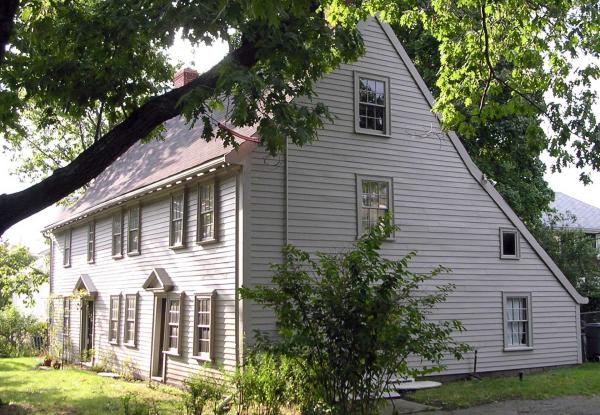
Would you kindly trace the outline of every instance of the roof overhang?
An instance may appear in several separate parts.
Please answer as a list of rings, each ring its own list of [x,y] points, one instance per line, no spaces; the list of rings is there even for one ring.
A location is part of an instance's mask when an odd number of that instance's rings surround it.
[[[148,277],[144,283],[142,287],[144,290],[157,293],[169,292],[173,289],[174,285],[170,277],[164,268],[153,268]]]
[[[77,281],[73,290],[73,292],[84,291],[88,296],[92,297],[96,297],[98,292],[93,282],[90,277],[86,274],[81,274]]]

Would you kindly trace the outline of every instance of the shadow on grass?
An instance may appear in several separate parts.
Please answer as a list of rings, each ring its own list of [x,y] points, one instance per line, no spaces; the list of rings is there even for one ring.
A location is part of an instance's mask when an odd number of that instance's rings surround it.
[[[31,370],[35,369],[36,365],[31,363],[33,361],[29,358],[25,358],[21,359],[0,359],[0,371],[22,371]]]

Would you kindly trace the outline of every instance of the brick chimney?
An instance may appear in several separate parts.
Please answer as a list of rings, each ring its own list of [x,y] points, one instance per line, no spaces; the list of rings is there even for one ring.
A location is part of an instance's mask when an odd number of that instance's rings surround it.
[[[178,88],[192,81],[197,78],[198,78],[199,74],[196,70],[189,68],[183,68],[177,72],[173,78],[173,82],[174,88]]]

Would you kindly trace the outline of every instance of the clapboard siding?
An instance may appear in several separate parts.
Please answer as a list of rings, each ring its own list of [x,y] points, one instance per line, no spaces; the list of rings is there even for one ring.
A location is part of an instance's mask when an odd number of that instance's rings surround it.
[[[54,240],[52,287],[54,295],[70,295],[80,274],[88,274],[96,286],[98,293],[95,304],[95,334],[94,347],[97,361],[103,359],[113,359],[122,363],[130,358],[142,377],[149,377],[151,348],[154,293],[143,291],[142,286],[153,268],[160,267],[166,270],[174,282],[173,297],[184,291],[182,338],[183,350],[181,357],[168,356],[166,377],[168,381],[179,382],[200,368],[202,364],[191,357],[193,353],[193,322],[194,294],[216,291],[215,332],[215,356],[217,364],[232,368],[236,366],[236,319],[235,304],[237,175],[232,172],[218,178],[217,187],[218,230],[219,242],[212,244],[196,245],[197,182],[187,183],[187,223],[186,248],[175,250],[169,248],[169,230],[170,192],[164,191],[141,199],[141,254],[136,256],[124,255],[123,259],[113,259],[111,253],[111,217],[114,210],[96,218],[96,259],[94,264],[88,264],[86,259],[87,223],[80,223],[72,228],[72,265],[67,269],[62,266],[63,233],[56,233]],[[125,295],[139,293],[136,347],[124,346]],[[108,320],[111,295],[122,295],[118,346],[108,344]],[[80,321],[80,309],[72,305],[72,340],[79,351]],[[128,205],[123,207],[126,230]]]
[[[445,303],[437,307],[432,319],[461,319],[467,330],[456,337],[478,349],[478,370],[487,371],[578,363],[577,304],[527,242],[521,236],[521,258],[517,260],[499,260],[499,227],[515,227],[497,204],[473,177],[450,140],[442,131],[426,100],[409,71],[378,22],[373,18],[361,29],[366,46],[366,54],[352,65],[344,65],[318,82],[316,88],[318,99],[327,105],[335,118],[335,122],[325,126],[314,144],[300,148],[289,145],[286,176],[285,160],[271,160],[258,150],[253,156],[248,189],[250,194],[249,231],[251,259],[246,264],[246,281],[253,283],[270,283],[269,263],[281,261],[280,249],[285,240],[287,220],[288,241],[308,251],[340,252],[356,239],[357,219],[356,175],[392,177],[393,181],[393,201],[395,222],[401,228],[393,242],[384,244],[383,250],[387,257],[398,258],[413,250],[418,252],[410,267],[417,272],[427,272],[440,264],[452,269],[451,273],[441,275],[423,288],[427,290],[440,283],[453,283],[457,287]],[[390,81],[391,115],[391,137],[354,133],[354,70],[388,77]],[[532,291],[534,350],[525,352],[503,352],[502,291]],[[272,330],[274,323],[270,312],[247,306],[244,321],[246,337],[256,328]],[[447,374],[464,373],[473,370],[473,355],[469,354],[462,362],[447,358]],[[288,187],[286,218],[285,183]]]

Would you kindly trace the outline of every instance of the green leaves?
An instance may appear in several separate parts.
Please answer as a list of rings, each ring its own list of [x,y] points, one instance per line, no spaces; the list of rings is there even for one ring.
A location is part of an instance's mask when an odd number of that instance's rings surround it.
[[[460,359],[468,347],[453,340],[451,335],[464,329],[459,321],[438,321],[426,318],[434,307],[445,300],[453,286],[432,286],[430,280],[438,274],[449,271],[440,266],[428,274],[414,274],[408,268],[414,253],[396,260],[384,258],[379,251],[383,243],[395,229],[388,216],[357,242],[349,252],[337,255],[318,253],[313,256],[292,246],[284,247],[284,263],[273,265],[272,285],[240,289],[242,298],[254,301],[274,312],[279,336],[277,344],[262,335],[258,337],[259,345],[297,359],[305,369],[315,397],[341,414],[353,413],[368,414],[376,413],[377,399],[381,397],[391,376],[398,374],[419,375],[442,370],[442,360],[449,354]],[[409,364],[409,356],[420,358],[430,366],[415,367]]]
[[[37,292],[40,285],[47,282],[48,276],[46,273],[35,266],[36,257],[32,255],[26,247],[22,246],[10,246],[5,242],[0,242],[0,309],[11,303],[13,294],[21,295],[25,296],[25,301],[29,302],[33,302],[33,295]]]

